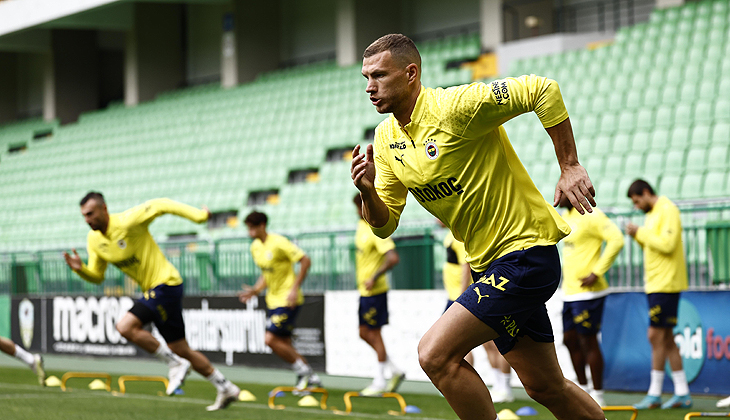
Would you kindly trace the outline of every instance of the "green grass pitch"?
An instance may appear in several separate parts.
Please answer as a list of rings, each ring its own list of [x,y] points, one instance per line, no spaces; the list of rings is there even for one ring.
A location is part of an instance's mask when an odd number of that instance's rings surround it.
[[[0,368],[0,418],[10,420],[88,420],[117,419],[121,420],[152,419],[156,420],[221,419],[271,420],[282,419],[391,419],[396,417],[388,414],[388,410],[398,410],[398,405],[394,399],[365,398],[353,398],[353,413],[348,416],[337,414],[332,409],[344,410],[343,396],[346,390],[329,389],[328,410],[324,411],[316,407],[300,407],[296,405],[299,398],[289,395],[275,399],[276,403],[286,405],[285,410],[274,410],[267,408],[268,394],[273,387],[269,385],[237,383],[242,389],[247,389],[256,396],[257,402],[237,402],[225,410],[210,413],[205,411],[205,406],[211,404],[215,397],[214,388],[205,381],[188,380],[184,388],[185,395],[170,397],[162,396],[163,387],[162,383],[127,382],[127,395],[116,395],[103,391],[90,391],[87,386],[91,379],[70,379],[67,385],[72,390],[65,392],[56,387],[40,388],[30,370],[22,368]],[[419,414],[406,414],[405,418],[426,420],[437,419],[458,419],[441,396],[417,394],[403,394],[407,404],[419,407],[423,411]],[[680,419],[689,411],[720,411],[713,408],[717,398],[696,398],[693,410],[656,410],[640,412],[637,420]],[[554,419],[548,411],[534,402],[519,400],[513,403],[497,405],[498,411],[505,408],[515,411],[522,406],[529,405],[537,409],[539,415],[521,418],[539,420]],[[609,420],[630,419],[630,413],[623,412],[606,413]],[[621,397],[629,401],[640,400],[641,394],[614,394],[614,400]],[[113,376],[112,389],[117,390],[117,376]],[[48,375],[62,376],[64,372],[50,371]]]

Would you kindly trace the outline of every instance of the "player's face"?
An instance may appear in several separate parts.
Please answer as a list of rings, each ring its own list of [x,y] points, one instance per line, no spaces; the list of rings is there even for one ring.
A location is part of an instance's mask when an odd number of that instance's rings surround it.
[[[366,92],[369,94],[371,102],[379,113],[392,113],[397,112],[400,107],[407,106],[409,78],[407,71],[408,67],[398,65],[391,55],[390,51],[385,51],[363,59],[362,74],[367,80]]]
[[[108,224],[108,212],[105,204],[99,203],[94,199],[90,199],[81,206],[81,212],[86,222],[92,230],[103,230]]]
[[[255,239],[261,239],[264,237],[266,226],[265,224],[255,225],[247,224],[248,231],[249,235],[250,238]]]
[[[650,200],[650,194],[643,194],[641,195],[631,195],[631,199],[633,203],[635,208],[641,210],[645,213],[651,212],[652,206]]]

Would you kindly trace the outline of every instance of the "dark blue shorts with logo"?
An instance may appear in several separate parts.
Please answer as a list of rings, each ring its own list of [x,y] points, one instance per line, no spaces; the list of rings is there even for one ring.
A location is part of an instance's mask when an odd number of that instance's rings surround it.
[[[143,324],[154,323],[160,333],[167,343],[171,343],[185,338],[185,328],[182,311],[183,285],[170,286],[163,284],[155,287],[144,293],[141,299],[136,300],[129,312],[136,316]]]
[[[363,325],[373,329],[378,329],[385,325],[387,325],[389,321],[389,317],[387,301],[387,292],[372,296],[360,296],[359,313],[359,325]]]
[[[551,324],[547,312],[545,303],[556,291],[560,282],[561,270],[559,256],[556,245],[549,246],[535,246],[525,250],[512,252],[492,262],[485,271],[479,273],[472,271],[473,282],[456,301],[487,325],[496,331],[500,337],[494,340],[501,354],[505,354],[513,348],[518,338],[526,336],[537,342],[554,342]]]
[[[287,337],[291,336],[294,328],[294,324],[300,307],[298,306],[293,308],[287,307],[280,307],[267,309],[267,328],[266,330],[278,336]]]
[[[657,327],[673,327],[677,325],[678,308],[680,295],[679,293],[652,293],[647,295],[649,310],[650,326]]]
[[[585,335],[593,335],[598,333],[601,328],[603,311],[605,300],[604,296],[599,298],[581,301],[565,302],[562,314],[564,331],[568,331],[575,330],[578,334]]]

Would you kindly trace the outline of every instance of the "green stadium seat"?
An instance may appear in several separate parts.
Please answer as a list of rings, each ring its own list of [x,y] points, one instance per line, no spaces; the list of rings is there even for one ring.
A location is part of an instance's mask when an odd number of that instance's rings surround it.
[[[685,166],[686,152],[683,150],[671,150],[666,153],[666,159],[665,163],[664,172],[670,174],[678,174],[684,172]]]
[[[623,172],[625,159],[623,154],[614,154],[609,156],[605,161],[603,172],[605,176],[615,177],[620,176]]]
[[[590,175],[591,174],[595,177],[601,177],[604,173],[604,158],[595,155],[588,158],[585,162],[584,166]]]
[[[629,171],[638,173],[642,173],[644,170],[644,166],[645,158],[644,153],[634,151],[628,154],[625,159],[625,172],[629,172]]]
[[[707,169],[712,170],[724,170],[728,168],[728,162],[730,159],[730,145],[713,145],[709,150],[708,154],[707,165]]]
[[[722,171],[711,171],[706,174],[703,184],[702,189],[702,196],[709,198],[721,197],[721,196],[725,195],[725,181],[726,175],[724,170]]]
[[[631,146],[630,150],[636,152],[643,152],[647,151],[651,149],[651,141],[652,131],[648,130],[647,131],[639,130],[633,134],[630,142]]]
[[[618,131],[618,115],[612,112],[606,112],[600,117],[599,132],[609,134]]]
[[[726,145],[730,144],[730,122],[719,122],[714,125],[712,132],[712,143],[719,145]]]
[[[642,99],[642,106],[653,107],[657,106],[661,104],[661,92],[659,88],[653,87],[648,87],[644,92]]]
[[[700,101],[695,104],[692,113],[695,123],[703,123],[708,124],[713,122],[713,103],[710,101]]]
[[[719,97],[725,98],[730,97],[730,79],[725,78],[720,81],[720,82],[717,93]]]
[[[632,135],[625,133],[619,133],[614,136],[611,142],[612,143],[611,148],[612,153],[622,155],[633,149],[631,143]]]
[[[668,85],[663,88],[661,92],[661,99],[662,103],[668,104],[672,104],[680,102],[680,94],[678,86]]]
[[[661,178],[658,188],[658,194],[666,196],[675,201],[680,195],[681,180],[682,176],[675,174],[664,174]]]
[[[707,168],[707,149],[698,148],[693,148],[688,151],[687,155],[687,159],[685,168],[686,172],[691,173],[700,173],[704,172]]]
[[[610,153],[613,148],[613,141],[611,136],[607,134],[601,134],[594,139],[592,153],[597,155],[604,156]]]
[[[730,120],[730,99],[721,98],[716,101],[714,105],[714,112],[713,116],[716,121],[726,121]]]
[[[643,93],[639,90],[630,90],[626,95],[626,100],[624,106],[615,107],[611,107],[611,110],[615,111],[625,109],[636,109],[641,107]]]
[[[649,109],[643,108],[645,109],[639,109],[636,115],[636,122],[635,129],[651,129],[654,125],[654,109]]]
[[[660,105],[656,111],[656,116],[655,125],[658,127],[671,127],[674,123],[674,107],[670,105]]]
[[[664,151],[649,151],[646,156],[644,168],[644,172],[648,175],[652,175],[656,176],[662,174],[664,170],[666,157]]]
[[[602,177],[598,182],[594,184],[596,191],[596,200],[599,207],[603,208],[615,206],[617,204],[616,199],[616,179],[609,177]]]
[[[690,127],[686,126],[677,126],[672,129],[670,136],[670,145],[673,147],[679,147],[683,148],[687,146],[690,142]]]
[[[682,199],[693,199],[702,198],[702,189],[703,175],[698,173],[693,174],[686,174],[683,178],[681,182],[680,197]]]
[[[705,147],[711,143],[711,126],[706,124],[701,124],[693,127],[691,132],[690,143],[692,147]]]

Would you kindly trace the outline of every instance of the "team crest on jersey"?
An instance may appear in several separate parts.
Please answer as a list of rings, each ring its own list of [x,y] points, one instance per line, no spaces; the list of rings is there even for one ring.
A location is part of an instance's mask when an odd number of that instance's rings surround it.
[[[439,150],[434,140],[430,140],[426,142],[425,146],[425,150],[428,158],[432,160],[436,159],[439,155]]]
[[[121,249],[125,249],[127,245],[126,241],[124,239],[120,239],[117,243],[118,247]]]
[[[266,253],[266,257],[268,260],[272,260],[273,258],[273,252],[269,251]]]

